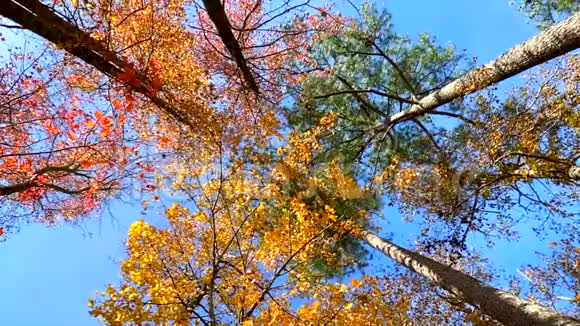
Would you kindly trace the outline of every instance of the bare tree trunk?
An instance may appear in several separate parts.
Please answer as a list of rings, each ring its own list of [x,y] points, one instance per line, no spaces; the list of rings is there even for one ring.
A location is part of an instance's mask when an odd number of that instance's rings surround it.
[[[543,306],[531,303],[507,292],[489,286],[468,275],[414,252],[398,246],[367,231],[361,231],[358,235],[373,247],[379,250],[392,259],[416,273],[426,278],[434,284],[456,295],[466,302],[478,308],[487,315],[506,325],[515,325],[528,326],[533,325],[580,326],[579,321]]]
[[[240,45],[235,37],[230,23],[221,0],[203,0],[203,2],[210,18],[214,24],[222,41],[232,56],[238,67],[242,73],[244,79],[250,89],[256,93],[258,93],[258,87],[241,49]]]
[[[420,99],[418,104],[414,104],[406,110],[395,114],[391,116],[388,125],[413,119],[447,103],[485,88],[493,84],[509,78],[528,69],[576,49],[580,47],[580,12],[549,28],[525,42],[517,45],[486,65],[472,69],[465,75],[448,84],[440,89]]]

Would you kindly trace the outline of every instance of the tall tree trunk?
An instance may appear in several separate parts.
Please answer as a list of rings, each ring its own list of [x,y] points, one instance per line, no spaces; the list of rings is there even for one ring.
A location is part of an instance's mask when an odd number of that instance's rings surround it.
[[[24,28],[63,48],[68,52],[105,74],[148,98],[167,114],[179,122],[186,125],[195,130],[200,127],[180,110],[161,97],[157,96],[148,78],[135,71],[130,64],[122,59],[114,52],[108,49],[105,45],[91,37],[90,35],[64,19],[38,0],[2,0],[0,7],[0,15],[4,16],[19,24]],[[123,80],[119,77],[126,73],[131,69],[135,76],[135,81]]]
[[[472,69],[468,73],[434,92],[420,99],[418,104],[413,105],[407,109],[391,116],[387,126],[403,121],[411,120],[432,110],[456,99],[470,94],[513,76],[528,69],[576,49],[580,47],[580,12],[565,20],[552,26],[525,42],[517,45],[486,65]]]
[[[546,307],[528,302],[514,295],[487,285],[468,275],[414,252],[398,246],[367,231],[360,231],[357,235],[370,245],[379,250],[395,261],[427,279],[434,284],[458,296],[467,303],[479,308],[482,312],[506,325],[513,325],[528,326],[533,325],[580,326],[580,322]]]
[[[235,37],[229,20],[225,12],[225,10],[221,0],[203,0],[203,2],[210,18],[214,24],[222,41],[232,56],[239,68],[248,87],[257,94],[259,90],[254,78],[241,49],[240,45]]]

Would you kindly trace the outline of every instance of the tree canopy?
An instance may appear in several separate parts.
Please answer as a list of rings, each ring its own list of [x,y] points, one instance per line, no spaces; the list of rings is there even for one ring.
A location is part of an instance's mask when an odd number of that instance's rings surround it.
[[[467,58],[470,50],[458,51],[452,44],[442,45],[433,34],[405,35],[396,29],[389,12],[368,1],[356,8],[354,16],[342,16],[334,5],[321,2],[147,0],[143,1],[65,0],[60,1],[10,0],[0,9],[1,29],[15,30],[12,41],[24,38],[26,46],[5,51],[0,71],[0,239],[7,242],[23,221],[56,225],[97,217],[107,204],[121,200],[141,209],[163,212],[164,222],[159,225],[141,218],[129,228],[119,284],[111,284],[88,301],[90,314],[107,325],[323,325],[366,324],[580,325],[578,210],[580,101],[580,19],[577,1],[521,1],[521,7],[538,26],[538,34],[482,66]],[[501,282],[502,275],[475,244],[493,246],[501,239],[517,239],[520,226],[531,227],[539,239],[549,239],[551,252],[542,254],[544,265],[528,265],[518,271],[528,282]],[[384,229],[386,208],[394,208],[420,233],[411,249],[397,245]],[[509,88],[497,84],[524,72],[523,78]]]

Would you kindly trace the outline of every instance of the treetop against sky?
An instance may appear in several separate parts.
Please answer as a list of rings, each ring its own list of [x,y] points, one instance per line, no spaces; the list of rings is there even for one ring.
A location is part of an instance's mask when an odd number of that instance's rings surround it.
[[[468,2],[406,3],[295,1],[216,0],[72,1],[8,0],[0,9],[0,259],[4,260],[1,321],[16,325],[71,325],[101,323],[112,325],[247,325],[368,324],[579,325],[580,289],[577,188],[580,177],[579,156],[580,15],[577,1]],[[30,313],[30,297],[43,302]]]

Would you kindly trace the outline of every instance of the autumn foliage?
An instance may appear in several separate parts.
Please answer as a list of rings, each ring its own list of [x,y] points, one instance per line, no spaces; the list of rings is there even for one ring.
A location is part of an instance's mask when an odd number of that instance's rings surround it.
[[[573,320],[540,303],[577,315],[578,255],[576,218],[573,202],[577,199],[580,59],[574,52],[526,73],[523,82],[510,89],[482,88],[525,69],[566,52],[577,36],[567,32],[566,50],[545,49],[529,61],[517,57],[519,47],[500,58],[511,73],[503,77],[493,64],[477,68],[452,46],[441,47],[435,37],[423,34],[417,40],[395,33],[389,14],[366,2],[355,17],[343,17],[327,3],[241,0],[220,2],[181,0],[19,0],[0,10],[19,25],[6,25],[8,42],[23,42],[0,57],[0,239],[5,240],[23,221],[54,225],[96,215],[115,197],[132,198],[131,205],[162,213],[164,223],[138,219],[129,228],[120,280],[89,300],[90,315],[109,325],[338,325],[493,324],[512,320],[505,312],[515,313],[514,321]],[[492,245],[496,239],[514,239],[523,223],[542,237],[557,237],[544,266],[526,266],[520,273],[531,283],[525,288],[512,281],[509,295],[485,284],[500,285],[492,267],[469,242],[474,236]],[[373,236],[384,228],[394,235],[385,206],[391,207],[421,231],[410,250],[396,248],[392,241]],[[561,29],[577,31],[578,17],[573,17],[538,37],[544,43]],[[480,295],[477,302],[469,289],[496,291],[496,297]],[[445,275],[459,275],[464,284],[446,284]],[[371,255],[374,250],[399,264],[391,265]],[[568,298],[565,310],[555,304],[563,297]],[[370,234],[382,244],[373,243],[364,236]],[[524,44],[533,49],[534,39]]]
[[[73,220],[78,217],[87,215],[102,205],[103,200],[119,191],[122,186],[121,180],[125,175],[125,170],[132,158],[129,152],[123,149],[130,145],[124,132],[127,122],[127,115],[124,108],[116,108],[104,98],[94,93],[93,85],[87,79],[70,73],[66,67],[27,52],[14,52],[3,58],[4,65],[1,69],[1,94],[2,108],[0,115],[2,138],[0,145],[0,199],[3,208],[0,224],[6,231],[22,220],[34,219],[50,224]],[[43,49],[44,55],[55,52],[50,49]]]

